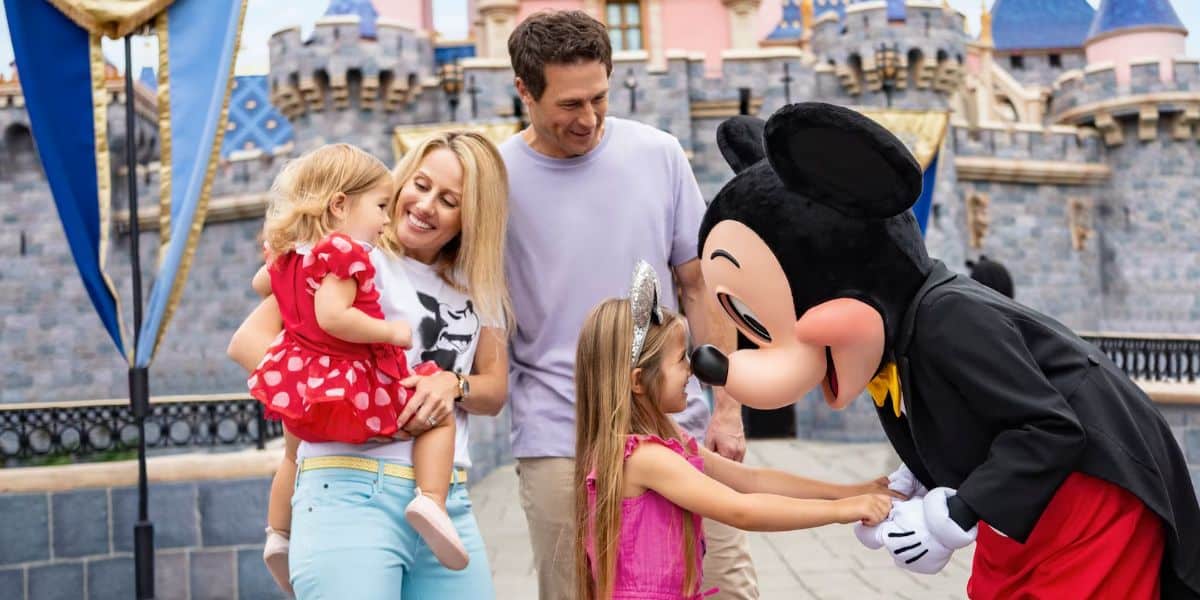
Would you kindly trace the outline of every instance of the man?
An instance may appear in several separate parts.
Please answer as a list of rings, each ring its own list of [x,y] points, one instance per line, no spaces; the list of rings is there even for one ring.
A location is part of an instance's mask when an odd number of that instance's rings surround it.
[[[705,205],[685,155],[675,137],[639,122],[606,117],[612,59],[608,33],[604,25],[581,11],[536,13],[517,26],[508,42],[518,92],[527,109],[531,125],[500,147],[510,176],[510,212],[506,264],[517,322],[511,345],[511,393],[513,454],[517,458],[521,500],[529,523],[541,600],[571,598],[574,594],[573,547],[576,526],[573,515],[574,424],[574,359],[578,333],[588,311],[603,298],[626,295],[633,268],[639,258],[676,279],[695,340],[732,350],[737,343],[733,328],[706,302],[696,240]],[[757,584],[744,533],[706,519],[707,549],[704,588],[721,587],[721,598],[757,598]],[[694,378],[689,385],[689,406],[677,419],[684,428],[728,459],[741,460],[745,447],[739,405],[717,388],[712,416]],[[670,279],[661,281],[665,305],[674,305],[675,287]]]

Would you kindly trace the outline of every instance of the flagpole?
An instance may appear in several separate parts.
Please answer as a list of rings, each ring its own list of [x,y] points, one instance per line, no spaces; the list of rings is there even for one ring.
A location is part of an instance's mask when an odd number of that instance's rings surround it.
[[[148,493],[145,436],[145,419],[149,410],[148,391],[148,368],[135,366],[142,321],[142,289],[140,263],[137,182],[135,146],[135,104],[131,42],[131,34],[124,36],[125,67],[125,141],[127,178],[130,218],[133,319],[133,341],[132,360],[129,371],[129,384],[131,408],[138,430],[138,519],[134,527],[136,594],[138,600],[154,598],[154,563],[153,525],[148,518]]]

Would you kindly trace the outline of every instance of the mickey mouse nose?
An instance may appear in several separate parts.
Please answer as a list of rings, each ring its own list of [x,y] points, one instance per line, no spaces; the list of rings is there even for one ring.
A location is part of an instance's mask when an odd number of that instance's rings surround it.
[[[694,374],[704,383],[714,386],[724,386],[727,380],[729,360],[719,349],[711,345],[702,345],[694,350],[691,355],[691,364]]]

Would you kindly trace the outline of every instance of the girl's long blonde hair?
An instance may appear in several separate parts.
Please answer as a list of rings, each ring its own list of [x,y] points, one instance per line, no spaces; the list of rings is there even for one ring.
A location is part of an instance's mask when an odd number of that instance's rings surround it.
[[[681,439],[678,428],[660,406],[662,368],[666,347],[672,333],[685,327],[683,318],[664,309],[662,325],[651,325],[635,368],[642,368],[639,381],[646,391],[644,395],[633,395],[631,377],[633,322],[628,299],[609,299],[594,308],[588,316],[579,336],[575,365],[576,399],[576,464],[574,476],[577,531],[575,559],[578,598],[586,600],[604,600],[612,596],[623,496],[624,450],[627,436],[632,434],[655,435],[665,439]],[[681,596],[692,596],[699,586],[692,513],[684,511],[682,521],[684,563],[686,568]],[[596,472],[596,502],[593,515],[588,513],[586,477],[593,468]],[[593,533],[595,564],[589,564],[586,552],[586,537],[590,527]]]
[[[393,172],[397,198],[403,186],[410,184],[423,159],[436,149],[447,149],[455,155],[463,170],[461,209],[462,232],[443,247],[435,260],[435,267],[443,281],[471,297],[475,306],[485,321],[507,326],[512,323],[512,312],[503,263],[506,234],[508,181],[503,161],[496,147],[483,135],[466,131],[452,131],[433,135],[403,156]],[[404,248],[397,239],[394,226],[386,229],[380,244],[395,255],[403,255]],[[398,203],[394,202],[392,217],[394,223],[403,222]]]
[[[298,245],[315,243],[334,231],[337,225],[336,219],[330,212],[331,201],[339,193],[352,197],[368,191],[389,177],[389,171],[385,164],[370,154],[350,144],[339,143],[325,145],[308,152],[287,164],[275,179],[271,189],[271,198],[265,221],[263,235],[269,255],[278,257],[292,250]]]

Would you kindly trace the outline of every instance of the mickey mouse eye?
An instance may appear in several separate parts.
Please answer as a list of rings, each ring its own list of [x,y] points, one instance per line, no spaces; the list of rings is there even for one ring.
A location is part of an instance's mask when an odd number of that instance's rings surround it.
[[[772,342],[772,337],[766,328],[757,318],[755,314],[740,300],[726,293],[719,293],[718,298],[721,305],[735,323],[758,338],[768,343]]]

